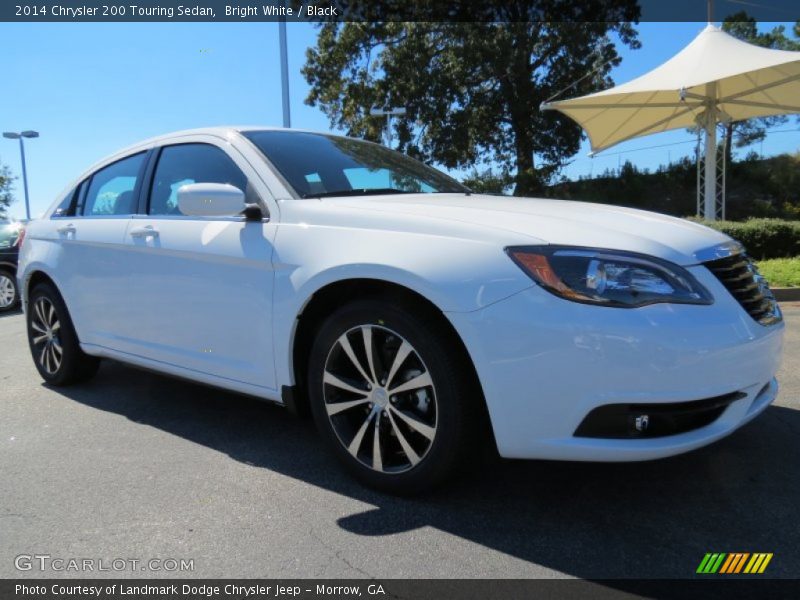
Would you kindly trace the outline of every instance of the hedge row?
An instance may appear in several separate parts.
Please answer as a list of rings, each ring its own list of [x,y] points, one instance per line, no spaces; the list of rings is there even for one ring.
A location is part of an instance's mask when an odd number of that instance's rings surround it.
[[[702,221],[702,223],[727,235],[742,243],[751,257],[757,260],[776,258],[784,258],[800,256],[800,221],[791,221],[780,219],[764,219],[752,219],[743,222],[725,221],[718,221],[712,222]]]

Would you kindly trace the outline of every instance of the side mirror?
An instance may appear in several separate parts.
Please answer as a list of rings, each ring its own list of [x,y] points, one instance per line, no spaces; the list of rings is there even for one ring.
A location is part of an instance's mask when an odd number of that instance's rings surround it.
[[[177,191],[178,207],[182,214],[189,216],[205,216],[212,217],[233,216],[240,215],[246,207],[244,192],[236,187],[228,184],[210,183],[194,183],[181,186]]]

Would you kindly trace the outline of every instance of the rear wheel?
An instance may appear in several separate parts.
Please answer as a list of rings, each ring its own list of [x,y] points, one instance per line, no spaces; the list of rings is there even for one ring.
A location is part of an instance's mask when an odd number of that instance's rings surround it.
[[[0,312],[5,312],[13,310],[19,305],[19,296],[15,274],[5,269],[0,269]]]
[[[432,315],[414,315],[390,304],[375,300],[351,303],[329,317],[320,330],[311,353],[308,386],[312,412],[318,427],[349,471],[367,485],[395,493],[415,493],[434,486],[455,472],[470,452],[480,445],[478,422],[479,395],[464,376],[463,363],[439,320]]]
[[[90,379],[96,372],[99,365],[99,359],[86,354],[82,351],[70,317],[66,307],[58,292],[49,284],[44,283],[36,286],[30,295],[27,313],[27,327],[29,344],[36,368],[47,383],[57,386],[67,385]]]

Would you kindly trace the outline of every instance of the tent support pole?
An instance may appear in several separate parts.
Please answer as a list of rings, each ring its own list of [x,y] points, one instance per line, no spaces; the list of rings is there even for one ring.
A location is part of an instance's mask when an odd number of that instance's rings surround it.
[[[716,149],[716,83],[709,83],[707,87],[708,104],[705,115],[705,133],[706,137],[704,169],[704,216],[706,220],[716,221],[716,185],[717,181],[716,170],[717,164]]]

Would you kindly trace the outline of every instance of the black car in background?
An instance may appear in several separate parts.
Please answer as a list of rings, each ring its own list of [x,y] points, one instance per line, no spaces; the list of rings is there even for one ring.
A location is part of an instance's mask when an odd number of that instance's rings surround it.
[[[19,247],[24,234],[24,225],[16,221],[0,218],[0,313],[16,309],[19,305],[20,297],[16,280]]]

